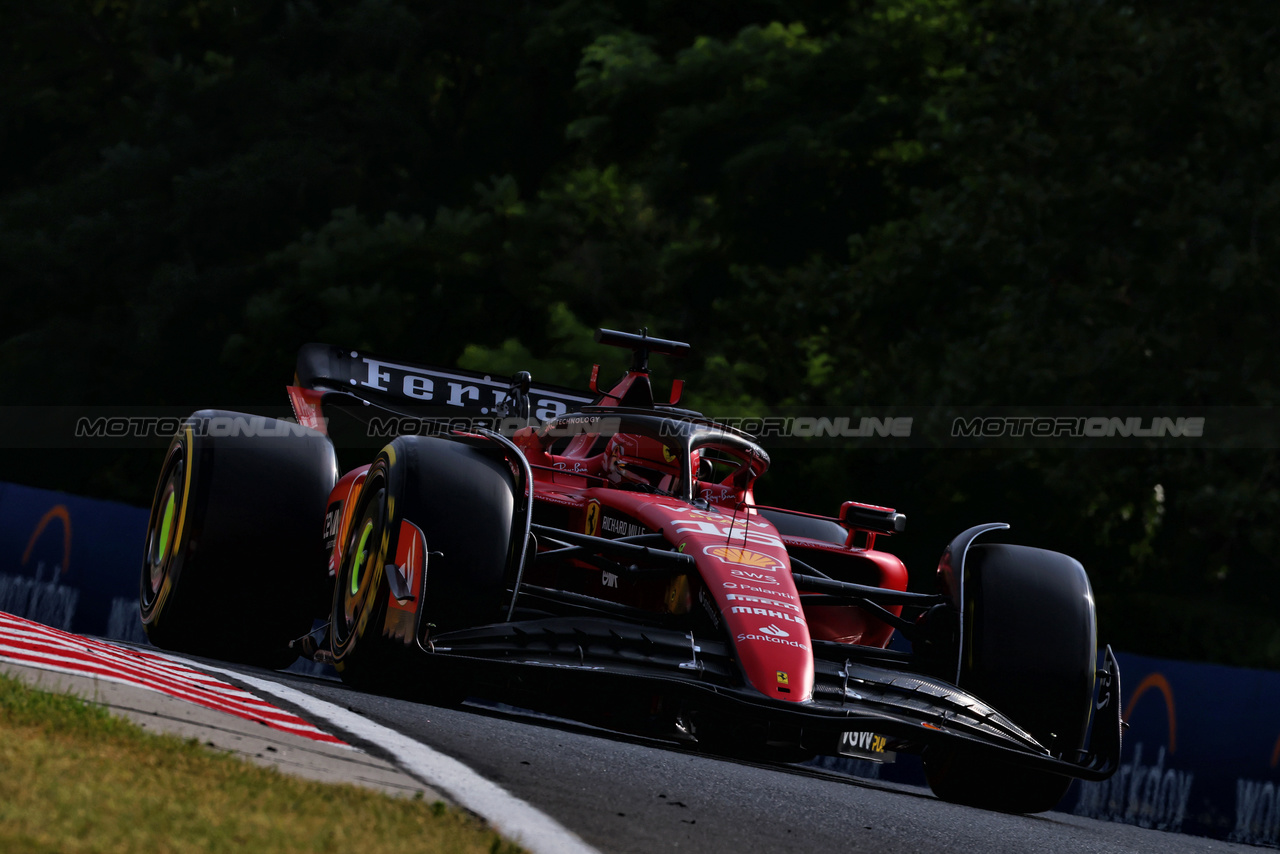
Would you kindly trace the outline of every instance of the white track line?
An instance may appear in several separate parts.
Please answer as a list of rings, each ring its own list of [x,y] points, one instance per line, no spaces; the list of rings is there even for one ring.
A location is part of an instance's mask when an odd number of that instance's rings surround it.
[[[478,774],[466,765],[400,733],[341,707],[278,683],[175,656],[164,656],[192,667],[226,675],[296,706],[348,733],[378,746],[389,753],[401,767],[424,782],[446,793],[460,805],[480,816],[502,834],[535,854],[601,854],[597,850],[546,814]]]

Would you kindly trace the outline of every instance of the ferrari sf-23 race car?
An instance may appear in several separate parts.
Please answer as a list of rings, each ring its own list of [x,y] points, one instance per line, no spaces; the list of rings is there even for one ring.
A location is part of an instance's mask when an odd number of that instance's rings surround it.
[[[1117,769],[1121,734],[1119,670],[1109,648],[1098,670],[1094,606],[1087,574],[1077,561],[1060,553],[986,540],[1005,523],[971,527],[947,545],[936,571],[936,592],[910,592],[903,562],[875,544],[904,530],[905,517],[891,509],[848,501],[830,518],[756,504],[753,489],[771,460],[751,436],[679,406],[680,380],[666,404],[654,402],[649,355],[682,356],[686,343],[599,329],[597,342],[632,349],[632,366],[610,391],[597,389],[597,365],[588,394],[533,384],[527,372],[505,379],[463,370],[429,368],[323,345],[303,346],[289,393],[297,422],[208,409],[189,417],[167,451],[152,508],[140,584],[141,617],[149,637],[160,648],[281,667],[300,655],[333,665],[351,685],[445,704],[483,696],[619,730],[665,737],[712,752],[781,762],[828,754],[890,762],[898,752],[920,752],[930,787],[942,799],[1005,811],[1034,812],[1053,808],[1072,779],[1104,780]],[[337,458],[353,453],[337,436],[342,429],[389,440],[365,445],[374,461],[342,471]]]

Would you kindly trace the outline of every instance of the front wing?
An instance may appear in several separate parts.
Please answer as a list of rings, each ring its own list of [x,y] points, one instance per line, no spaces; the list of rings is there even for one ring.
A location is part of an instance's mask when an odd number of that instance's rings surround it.
[[[812,702],[796,703],[772,699],[743,684],[727,642],[701,639],[686,631],[595,617],[557,617],[492,625],[435,636],[423,649],[439,666],[454,666],[485,681],[529,684],[545,678],[577,697],[613,684],[682,699],[701,710],[760,725],[770,732],[789,733],[794,743],[834,755],[845,733],[873,733],[885,737],[893,749],[917,753],[932,746],[968,744],[1016,765],[1087,780],[1107,780],[1119,765],[1122,726],[1118,664],[1108,646],[1097,683],[1093,726],[1088,745],[1075,756],[1055,756],[1026,731],[980,699],[940,679],[892,667],[852,661],[867,650],[848,646],[849,657],[837,661],[837,644],[824,645],[815,659],[815,687]]]

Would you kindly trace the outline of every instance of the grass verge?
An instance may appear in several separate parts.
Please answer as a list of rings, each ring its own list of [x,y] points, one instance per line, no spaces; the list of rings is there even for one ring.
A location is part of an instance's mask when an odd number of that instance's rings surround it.
[[[442,803],[392,797],[359,787],[306,781],[205,749],[195,741],[148,733],[98,706],[70,696],[47,693],[0,674],[0,851],[9,852],[251,852],[358,852],[362,854],[429,852],[444,854],[512,854],[522,851],[470,816]]]

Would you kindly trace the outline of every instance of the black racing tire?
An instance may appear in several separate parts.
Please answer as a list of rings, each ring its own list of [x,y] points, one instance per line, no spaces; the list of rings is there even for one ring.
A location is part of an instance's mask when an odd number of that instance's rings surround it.
[[[1092,705],[1096,664],[1096,619],[1090,583],[1083,567],[1073,559],[1057,552],[1006,544],[984,544],[971,546],[965,559],[965,623],[959,685],[1009,717],[1055,754],[1070,760],[1084,744]],[[930,787],[937,796],[948,801],[1011,813],[1034,813],[1052,809],[1064,795],[1072,779],[1061,775],[1020,767],[977,748],[937,745],[925,752],[924,767]]]
[[[339,473],[332,443],[320,433],[289,422],[227,411],[202,410],[189,417],[169,446],[152,505],[140,578],[140,614],[148,639],[158,647],[198,655],[274,667],[288,666],[297,656],[288,643],[310,631],[315,618],[322,616],[328,585],[323,546],[323,524],[327,501]]]
[[[513,477],[506,465],[474,447],[455,441],[432,437],[401,436],[382,450],[369,470],[357,504],[337,572],[331,614],[331,643],[336,667],[345,682],[365,690],[411,696],[431,701],[453,703],[465,696],[460,682],[407,684],[404,676],[414,673],[413,660],[423,661],[416,643],[442,632],[499,621],[514,562],[513,528],[516,501]],[[388,556],[396,554],[402,521],[413,522],[423,533],[429,554],[424,589],[411,591],[422,598],[415,640],[387,626],[390,585],[385,575]]]

